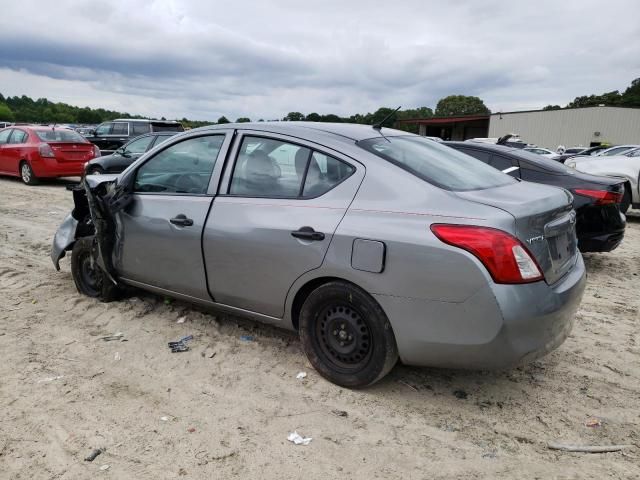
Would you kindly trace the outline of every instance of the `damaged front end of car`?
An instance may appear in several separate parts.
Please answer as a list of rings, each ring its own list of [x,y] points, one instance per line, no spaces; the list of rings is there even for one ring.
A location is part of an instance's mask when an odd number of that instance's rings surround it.
[[[59,261],[65,256],[67,251],[71,251],[77,239],[84,237],[94,237],[95,241],[92,256],[95,263],[110,281],[117,285],[116,276],[111,257],[116,238],[116,224],[114,214],[128,204],[131,198],[126,188],[118,183],[119,175],[86,176],[80,184],[71,188],[74,200],[74,208],[59,227],[53,239],[51,258],[57,270],[60,270]]]

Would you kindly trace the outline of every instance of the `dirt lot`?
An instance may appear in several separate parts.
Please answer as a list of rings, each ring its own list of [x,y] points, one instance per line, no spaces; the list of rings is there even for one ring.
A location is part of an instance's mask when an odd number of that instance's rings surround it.
[[[68,258],[62,260],[62,272],[55,272],[48,255],[52,236],[73,203],[61,180],[30,189],[16,180],[0,178],[0,479],[174,478],[405,478],[639,478],[640,472],[640,340],[638,333],[640,286],[640,216],[631,217],[625,241],[615,253],[586,255],[590,281],[574,333],[558,351],[528,366],[507,372],[466,372],[398,367],[384,380],[366,391],[349,391],[322,380],[307,363],[295,335],[239,319],[209,313],[143,293],[118,303],[104,304],[77,294],[71,278]],[[624,452],[601,454],[557,453],[546,448],[551,441],[598,445],[634,444]],[[192,351],[170,354],[166,342],[193,333]],[[295,430],[314,439],[309,446],[294,446],[285,437]],[[95,447],[107,448],[92,464],[83,460]],[[99,337],[121,331],[125,341],[103,341]],[[309,373],[304,380],[295,379],[300,371]],[[595,419],[601,426],[586,426]]]

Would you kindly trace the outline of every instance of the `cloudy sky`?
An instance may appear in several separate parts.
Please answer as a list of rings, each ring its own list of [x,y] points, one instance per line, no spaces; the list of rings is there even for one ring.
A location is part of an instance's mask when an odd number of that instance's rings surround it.
[[[539,0],[524,2],[490,0],[449,2],[421,0],[376,1],[344,0],[219,1],[211,0],[89,0],[4,1],[0,18],[0,94],[48,98],[81,106],[102,107],[157,117],[216,120],[222,113],[231,119],[244,116],[269,119],[280,118],[290,111],[346,114],[372,112],[380,106],[435,106],[439,98],[451,94],[479,95],[493,112],[537,108],[550,103],[563,105],[579,95],[622,89],[640,75],[640,2],[636,0]]]

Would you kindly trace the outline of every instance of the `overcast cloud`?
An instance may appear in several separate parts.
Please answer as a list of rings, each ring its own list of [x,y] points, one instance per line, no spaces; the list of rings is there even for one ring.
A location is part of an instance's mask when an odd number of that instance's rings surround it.
[[[636,0],[602,0],[509,2],[496,0],[443,2],[404,0],[389,2],[345,0],[302,1],[296,0],[268,1],[144,0],[24,1],[4,3],[0,20],[0,92],[6,96],[24,94],[82,106],[102,107],[157,117],[216,120],[219,116],[276,119],[291,111],[348,114],[371,112],[381,106],[434,107],[439,98],[451,94],[479,95],[493,112],[540,108],[550,103],[563,105],[580,95],[623,89],[640,74],[640,3]]]

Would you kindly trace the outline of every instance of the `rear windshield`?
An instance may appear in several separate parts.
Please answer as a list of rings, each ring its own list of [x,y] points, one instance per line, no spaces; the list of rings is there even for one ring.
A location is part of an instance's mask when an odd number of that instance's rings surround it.
[[[478,190],[501,186],[516,182],[513,178],[501,172],[470,156],[443,145],[418,136],[381,137],[356,142],[360,147],[404,169],[426,181],[447,190],[458,191]]]
[[[181,132],[185,130],[181,124],[159,123],[151,123],[152,127],[152,131],[156,132],[169,131],[174,131]]]
[[[86,143],[85,138],[76,132],[72,130],[62,129],[57,129],[55,130],[36,130],[35,132],[39,139],[45,142],[63,142]]]
[[[549,172],[557,174],[572,174],[576,172],[574,170],[555,160],[550,159],[543,156],[519,149],[509,149],[507,152],[514,156],[527,161]]]

